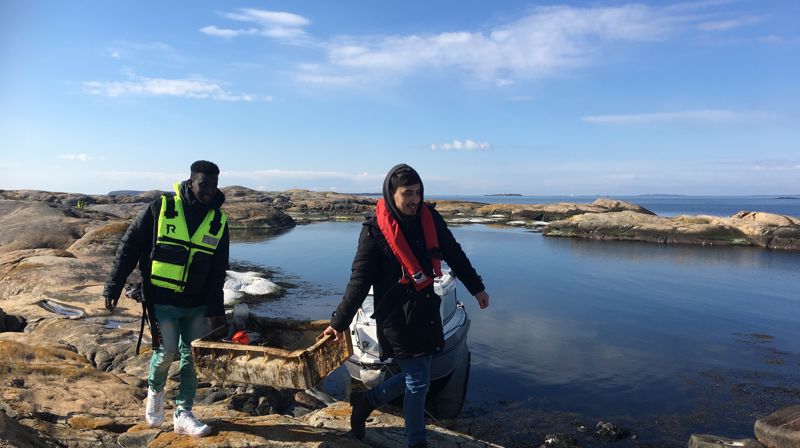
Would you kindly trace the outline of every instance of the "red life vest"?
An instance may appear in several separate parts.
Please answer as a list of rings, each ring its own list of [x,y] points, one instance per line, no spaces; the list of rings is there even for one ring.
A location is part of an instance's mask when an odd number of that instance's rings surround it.
[[[405,284],[410,281],[419,292],[433,283],[434,279],[425,274],[420,264],[409,245],[397,221],[387,208],[384,199],[379,199],[376,205],[376,215],[378,226],[395,256],[403,268],[403,275],[399,282]],[[438,238],[434,221],[430,210],[427,204],[421,203],[419,209],[420,217],[427,250],[438,253],[439,249]],[[442,277],[441,260],[437,258],[431,258],[434,277]]]

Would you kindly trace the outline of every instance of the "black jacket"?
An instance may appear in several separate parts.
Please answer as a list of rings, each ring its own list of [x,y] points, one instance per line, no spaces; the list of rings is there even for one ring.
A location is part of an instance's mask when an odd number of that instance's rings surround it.
[[[444,340],[441,317],[439,311],[441,300],[432,285],[418,293],[410,283],[404,285],[397,283],[402,274],[402,269],[379,228],[374,215],[363,224],[349,282],[343,298],[332,317],[331,326],[338,331],[346,331],[357,311],[363,302],[372,286],[375,300],[375,318],[377,322],[378,336],[383,358],[406,358],[436,353],[443,348]],[[431,209],[443,258],[472,295],[485,290],[482,281],[439,213]],[[404,228],[404,235],[425,271],[431,273],[431,260],[427,259],[424,238],[419,224],[410,229]]]
[[[117,249],[115,261],[105,285],[104,296],[116,299],[120,296],[128,276],[138,264],[143,280],[143,293],[148,304],[164,304],[185,307],[207,306],[206,316],[224,316],[223,297],[223,288],[228,267],[229,251],[229,235],[227,223],[214,255],[211,258],[207,273],[200,276],[206,278],[196,294],[185,292],[179,293],[152,285],[150,281],[151,263],[151,255],[157,234],[158,219],[161,208],[161,198],[157,198],[141,211],[128,228]],[[188,187],[188,183],[183,181],[180,189],[189,235],[193,234],[202,222],[210,209],[220,208],[225,199],[224,195],[219,189],[212,203],[207,205],[198,201]],[[198,281],[197,277],[192,279],[190,274],[190,282]]]

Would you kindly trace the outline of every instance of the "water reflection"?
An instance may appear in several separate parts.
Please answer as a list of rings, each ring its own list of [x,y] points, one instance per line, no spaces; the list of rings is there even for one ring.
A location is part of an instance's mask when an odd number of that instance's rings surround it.
[[[293,227],[281,227],[283,228],[239,229],[230,229],[230,239],[231,243],[265,243],[270,241],[293,230]]]
[[[745,268],[780,269],[800,262],[796,253],[785,251],[775,251],[754,247],[715,246],[711,247],[677,244],[663,244],[635,241],[613,241],[552,237],[545,237],[541,243],[553,251],[569,250],[573,256],[596,259],[644,262],[663,261],[678,264],[705,265],[734,265]]]

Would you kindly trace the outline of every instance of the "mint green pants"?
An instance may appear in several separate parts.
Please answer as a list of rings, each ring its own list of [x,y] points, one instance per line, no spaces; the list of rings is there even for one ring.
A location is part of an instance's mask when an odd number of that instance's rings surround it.
[[[200,337],[208,332],[205,306],[190,308],[184,308],[175,306],[155,304],[154,309],[155,316],[161,335],[161,343],[158,348],[154,350],[151,358],[148,379],[148,386],[157,393],[164,389],[167,379],[171,363],[179,356],[180,361],[179,370],[180,382],[176,402],[175,417],[184,411],[191,410],[196,392],[198,382],[191,351],[191,341]]]

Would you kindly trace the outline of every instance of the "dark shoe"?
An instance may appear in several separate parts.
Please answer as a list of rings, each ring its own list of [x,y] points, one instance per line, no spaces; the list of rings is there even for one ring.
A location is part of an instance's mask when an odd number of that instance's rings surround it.
[[[420,442],[410,445],[409,444],[409,448],[427,448],[428,446],[427,442]]]
[[[350,434],[360,440],[364,440],[366,427],[365,426],[366,420],[375,408],[370,403],[366,392],[362,391],[355,391],[351,393],[350,400],[352,408],[352,412],[350,420],[351,429]]]

